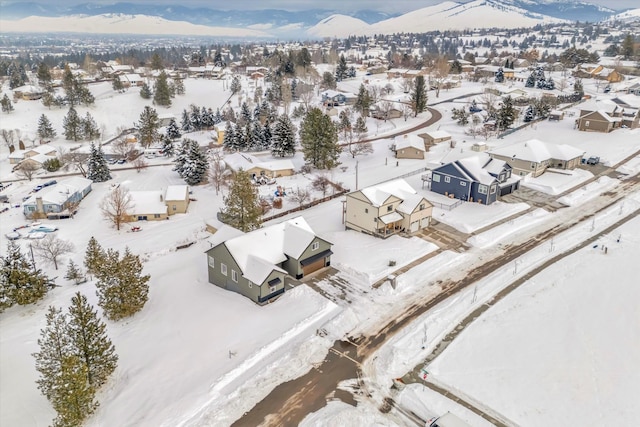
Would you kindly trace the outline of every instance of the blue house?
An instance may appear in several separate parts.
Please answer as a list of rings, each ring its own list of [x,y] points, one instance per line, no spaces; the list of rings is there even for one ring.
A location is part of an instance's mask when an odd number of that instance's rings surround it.
[[[82,177],[71,177],[60,181],[54,185],[32,195],[23,203],[23,213],[27,219],[45,218],[52,219],[66,218],[72,216],[80,201],[83,200],[92,189],[91,185],[92,181]]]
[[[328,89],[322,92],[321,94],[323,105],[332,107],[334,106],[345,105],[347,102],[347,94],[333,90]]]
[[[450,197],[466,201],[480,203],[488,205],[496,201],[501,196],[509,194],[519,188],[519,178],[511,175],[511,168],[505,161],[493,159],[485,155],[457,160],[434,169],[432,172],[431,191]]]

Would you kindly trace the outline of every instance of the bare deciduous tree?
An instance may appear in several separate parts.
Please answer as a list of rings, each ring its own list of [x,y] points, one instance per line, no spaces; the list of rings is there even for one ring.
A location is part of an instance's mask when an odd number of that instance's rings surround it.
[[[440,90],[443,86],[443,84],[447,77],[450,70],[450,66],[448,62],[446,57],[440,55],[434,62],[430,70],[430,74],[429,78],[430,82],[430,86],[435,86],[436,94],[436,98],[439,97]]]
[[[327,191],[331,185],[331,183],[329,179],[324,175],[319,175],[312,181],[312,185],[314,189],[322,192],[323,196],[324,197],[325,197]]]
[[[16,129],[17,130],[1,129],[0,134],[5,144],[10,150],[12,152],[15,148],[16,143],[20,140],[20,131]]]
[[[413,79],[408,78],[404,78],[402,82],[402,88],[404,93],[409,93],[413,90],[414,84],[414,83]]]
[[[77,151],[70,151],[67,153],[65,153],[61,156],[64,163],[70,166],[74,167],[81,173],[83,177],[87,177],[86,163],[88,156],[87,154],[81,153]]]
[[[44,261],[53,264],[56,270],[58,269],[58,261],[61,256],[74,250],[74,246],[71,242],[60,239],[53,234],[49,234],[31,245],[35,254]]]
[[[111,143],[112,151],[113,153],[118,155],[122,158],[125,159],[129,158],[133,150],[133,144],[130,144],[123,139],[117,139]]]
[[[22,161],[16,169],[16,174],[19,176],[31,181],[40,167],[31,161]]]
[[[111,222],[115,226],[117,230],[120,230],[121,225],[129,221],[130,211],[133,207],[133,202],[128,190],[122,186],[118,186],[109,192],[102,201],[100,207],[102,211],[104,218]]]
[[[231,178],[231,172],[223,160],[222,152],[218,150],[210,152],[209,182],[212,184],[216,191],[217,196],[223,186],[227,186]]]
[[[309,201],[311,196],[309,191],[303,188],[302,189],[298,187],[296,190],[291,192],[290,199],[293,201],[298,203],[301,208],[305,203],[305,202]]]
[[[147,162],[145,160],[142,156],[138,156],[133,162],[133,166],[138,173],[147,168],[148,166]]]

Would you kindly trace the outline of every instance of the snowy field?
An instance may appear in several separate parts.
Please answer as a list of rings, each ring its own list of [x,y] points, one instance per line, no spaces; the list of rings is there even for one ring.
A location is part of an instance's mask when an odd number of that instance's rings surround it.
[[[589,246],[568,257],[537,275],[490,310],[462,333],[453,343],[431,366],[430,372],[440,381],[471,396],[523,426],[610,425],[634,425],[640,415],[637,398],[640,394],[640,375],[636,363],[640,358],[640,322],[638,302],[640,297],[635,266],[640,249],[640,216],[599,240],[596,248]],[[603,244],[608,248],[606,256],[601,249]]]

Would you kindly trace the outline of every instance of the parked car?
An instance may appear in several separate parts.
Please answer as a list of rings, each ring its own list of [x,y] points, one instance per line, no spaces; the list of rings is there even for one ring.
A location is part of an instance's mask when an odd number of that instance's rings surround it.
[[[28,236],[29,239],[43,239],[46,235],[46,233],[41,231],[37,231],[39,232],[30,232]]]
[[[107,163],[111,165],[115,165],[117,163],[117,159],[113,158],[112,158],[108,160],[107,159]]]
[[[55,180],[51,180],[41,185],[44,187],[46,187],[57,184],[57,181]]]
[[[117,164],[124,164],[126,163],[126,159],[119,159],[118,161],[117,159]]]
[[[33,188],[33,192],[37,192],[41,190],[41,189],[45,187],[42,185],[38,185]]]
[[[17,240],[21,238],[21,234],[17,232],[13,231],[15,232],[10,232],[5,234],[5,237],[9,240]]]
[[[596,165],[600,162],[600,158],[595,156],[591,156],[593,157],[589,157],[586,162],[589,165]]]
[[[29,233],[42,232],[48,233],[50,232],[54,232],[58,230],[58,226],[52,226],[44,224],[39,224],[35,225],[32,225],[30,230]]]

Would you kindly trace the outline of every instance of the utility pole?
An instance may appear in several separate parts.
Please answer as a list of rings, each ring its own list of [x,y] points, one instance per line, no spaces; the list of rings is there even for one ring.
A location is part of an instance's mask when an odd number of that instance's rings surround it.
[[[356,179],[355,188],[356,192],[358,189],[358,165],[359,163],[360,162],[356,161],[355,169],[356,173],[355,178]]]

